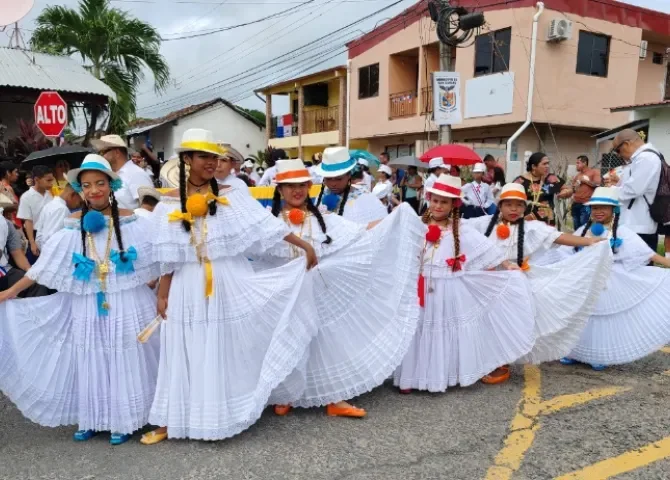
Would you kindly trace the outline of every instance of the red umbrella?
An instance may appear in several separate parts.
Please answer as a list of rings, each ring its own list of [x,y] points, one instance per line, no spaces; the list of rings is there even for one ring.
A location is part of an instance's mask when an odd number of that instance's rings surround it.
[[[436,157],[442,157],[447,165],[457,165],[461,166],[468,165],[474,165],[483,161],[475,151],[462,145],[454,144],[447,144],[434,147],[425,152],[420,158],[422,161],[427,162]]]

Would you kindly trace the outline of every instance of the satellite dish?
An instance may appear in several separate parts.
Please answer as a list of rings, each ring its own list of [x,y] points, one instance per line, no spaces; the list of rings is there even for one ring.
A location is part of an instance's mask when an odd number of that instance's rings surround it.
[[[2,0],[2,7],[0,10],[0,27],[15,24],[29,13],[34,4],[34,0]]]

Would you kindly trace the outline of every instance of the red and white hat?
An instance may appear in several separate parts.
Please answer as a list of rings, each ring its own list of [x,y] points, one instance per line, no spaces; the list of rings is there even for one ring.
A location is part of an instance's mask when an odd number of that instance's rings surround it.
[[[276,164],[275,164],[277,171],[275,178],[275,183],[279,184],[290,183],[304,183],[312,181],[312,178],[309,172],[306,168],[302,160],[298,159],[294,159],[290,160],[277,160]]]
[[[526,192],[522,184],[515,183],[509,183],[504,185],[501,191],[499,198],[498,203],[502,202],[504,200],[520,200],[526,202],[528,201]]]
[[[462,193],[461,189],[462,185],[460,177],[451,176],[446,174],[441,174],[434,184],[430,188],[426,188],[426,192],[440,196],[451,198],[462,198]]]

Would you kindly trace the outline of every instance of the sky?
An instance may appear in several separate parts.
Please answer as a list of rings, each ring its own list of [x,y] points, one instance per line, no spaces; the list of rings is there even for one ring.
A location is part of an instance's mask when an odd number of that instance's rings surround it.
[[[139,88],[138,103],[138,117],[156,118],[178,109],[219,97],[223,97],[243,107],[265,110],[264,103],[253,95],[254,89],[325,68],[346,64],[345,42],[363,34],[414,4],[418,0],[112,0],[112,5],[152,24],[164,38],[161,50],[171,69],[172,82],[168,90],[158,96],[154,91],[150,74]],[[46,5],[76,6],[79,0],[35,0],[30,12],[20,23],[26,42],[35,26],[34,20]],[[313,43],[322,36],[392,4],[399,3],[325,41]],[[627,0],[628,3],[670,13],[670,0]],[[257,20],[281,13],[262,22],[194,38],[176,39]],[[273,114],[288,112],[288,103],[273,100]],[[0,46],[8,43],[7,32],[0,34]],[[308,44],[297,54],[288,52]]]

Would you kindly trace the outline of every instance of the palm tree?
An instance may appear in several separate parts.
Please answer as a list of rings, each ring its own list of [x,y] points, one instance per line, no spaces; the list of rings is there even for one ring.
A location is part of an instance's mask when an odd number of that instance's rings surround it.
[[[168,64],[160,53],[161,36],[151,25],[130,16],[127,12],[111,7],[109,0],[80,0],[77,11],[69,7],[55,6],[46,7],[36,19],[37,27],[31,39],[31,47],[38,51],[55,54],[80,56],[85,66],[94,76],[107,84],[116,93],[116,101],[111,101],[108,111],[107,133],[123,133],[129,122],[135,117],[137,88],[144,77],[143,69],[147,68],[153,74],[155,92],[163,91],[168,85],[170,76]],[[95,132],[100,116],[106,109],[100,105],[84,104],[87,128],[84,144],[86,145]]]

